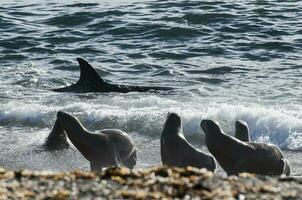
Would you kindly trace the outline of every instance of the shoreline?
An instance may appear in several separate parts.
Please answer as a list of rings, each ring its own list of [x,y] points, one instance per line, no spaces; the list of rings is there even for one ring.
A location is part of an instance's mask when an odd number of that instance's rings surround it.
[[[244,173],[237,176],[231,176],[227,177],[215,174],[204,169],[199,169],[190,167],[184,168],[164,167],[155,167],[146,169],[130,170],[126,168],[109,168],[100,173],[80,171],[78,170],[70,172],[34,171],[27,170],[15,171],[0,168],[0,199],[71,199],[162,199],[266,199],[302,199],[302,178],[290,177],[276,177],[260,176]]]

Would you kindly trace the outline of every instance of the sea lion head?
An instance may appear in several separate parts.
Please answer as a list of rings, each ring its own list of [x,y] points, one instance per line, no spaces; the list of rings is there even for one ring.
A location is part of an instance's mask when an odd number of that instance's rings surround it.
[[[180,131],[181,127],[181,119],[179,115],[175,113],[168,113],[166,121],[164,125],[163,132],[168,133],[178,133]]]
[[[247,130],[248,132],[248,126],[246,122],[242,120],[237,120],[235,123],[235,128],[241,131],[242,130],[246,131]]]
[[[241,140],[243,141],[247,141],[251,140],[249,138],[249,130],[248,126],[246,122],[242,120],[237,120],[235,123],[235,136],[236,138]]]
[[[200,125],[206,136],[209,135],[218,134],[222,132],[220,126],[217,122],[212,121],[212,120],[205,119],[203,120],[202,120]]]
[[[85,130],[85,129],[82,125],[80,121],[74,116],[65,112],[61,111],[60,110],[57,114],[57,118],[59,121],[61,125],[67,133],[70,132]]]

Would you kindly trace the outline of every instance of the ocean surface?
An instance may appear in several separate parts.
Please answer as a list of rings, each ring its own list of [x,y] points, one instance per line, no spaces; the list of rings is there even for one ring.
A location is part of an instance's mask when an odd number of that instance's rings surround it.
[[[252,0],[248,1],[214,0],[190,1],[104,0],[100,1],[54,0],[41,1],[35,0],[1,0],[0,5],[0,158],[0,166],[12,169],[45,169],[57,171],[66,171],[79,168],[89,171],[89,164],[73,146],[66,150],[48,152],[43,146],[56,118],[57,111],[62,110],[73,114],[79,118],[87,129],[95,133],[106,128],[117,128],[126,131],[134,140],[138,149],[138,169],[161,164],[159,145],[160,136],[167,112],[176,112],[182,117],[184,134],[193,145],[206,151],[204,143],[204,135],[199,125],[202,119],[208,118],[218,121],[226,133],[234,134],[234,123],[238,118],[247,121],[251,132],[251,140],[259,142],[269,142],[277,145],[284,150],[292,165],[294,175],[302,174],[302,48],[302,1],[295,0],[287,2],[277,0],[267,1]],[[100,76],[109,82],[113,83],[143,86],[166,86],[176,88],[172,91],[156,93],[93,93],[81,94],[52,92],[51,89],[62,87],[75,83],[79,78],[79,67],[75,57],[84,58],[94,66]]]

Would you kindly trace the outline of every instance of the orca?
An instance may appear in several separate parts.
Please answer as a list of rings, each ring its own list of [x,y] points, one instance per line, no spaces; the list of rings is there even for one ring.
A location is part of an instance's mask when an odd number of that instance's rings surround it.
[[[81,58],[76,58],[80,66],[80,77],[77,83],[74,84],[66,87],[54,89],[52,89],[52,91],[59,92],[68,92],[79,93],[100,92],[104,92],[102,93],[111,92],[127,93],[130,92],[137,92],[160,91],[165,91],[172,90],[172,88],[167,87],[163,87],[141,86],[135,86],[125,85],[113,84],[105,82],[98,74],[92,66],[85,60]]]

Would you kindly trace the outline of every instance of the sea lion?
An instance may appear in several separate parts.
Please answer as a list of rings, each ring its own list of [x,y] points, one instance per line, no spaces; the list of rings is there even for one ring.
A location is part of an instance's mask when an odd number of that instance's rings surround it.
[[[104,81],[98,74],[95,70],[88,62],[81,58],[76,58],[80,66],[80,77],[77,83],[74,84],[63,88],[54,89],[51,91],[60,92],[72,92],[77,93],[100,92],[117,92],[121,93],[136,92],[159,91],[161,90],[163,91],[172,90],[172,88],[167,87],[163,87],[141,86],[135,86],[125,85],[111,84]]]
[[[235,123],[235,138],[236,138],[242,141],[247,142],[251,142],[249,130],[248,126],[246,122],[242,120],[237,120]],[[285,160],[284,173],[285,174],[288,176],[290,175],[291,171],[291,167],[289,162],[286,158]]]
[[[263,175],[280,175],[286,173],[286,165],[287,161],[279,147],[275,146],[277,145],[263,143],[245,142],[239,140],[235,138],[224,133],[220,127],[219,124],[211,120],[202,120],[201,127],[205,134],[205,141],[207,146],[209,150],[219,163],[228,175],[237,175],[238,173],[245,172],[253,173]]]
[[[84,128],[80,121],[74,116],[65,112],[59,111],[57,114],[58,121],[65,131],[69,139],[73,144],[90,163],[92,171],[101,171],[103,167],[108,167],[113,166],[120,167],[124,166],[129,168],[133,168],[135,166],[137,157],[136,154],[136,148],[133,142],[129,136],[124,132],[120,130],[116,129],[107,129],[101,130],[100,134],[95,134],[90,132]]]
[[[161,155],[162,163],[165,165],[181,167],[191,166],[199,168],[206,168],[211,171],[215,171],[216,167],[215,161],[213,157],[198,150],[191,145],[185,138],[182,131],[182,124],[180,116],[175,113],[169,113],[166,120],[161,136]]]
[[[44,146],[47,150],[55,150],[64,149],[69,147],[69,144],[67,140],[66,134],[64,130],[61,126],[57,119],[56,120],[52,129],[50,133],[47,138],[45,143]]]
[[[250,137],[249,130],[248,126],[246,122],[242,120],[237,120],[235,123],[235,138],[236,138],[242,141],[249,142],[250,142]]]

